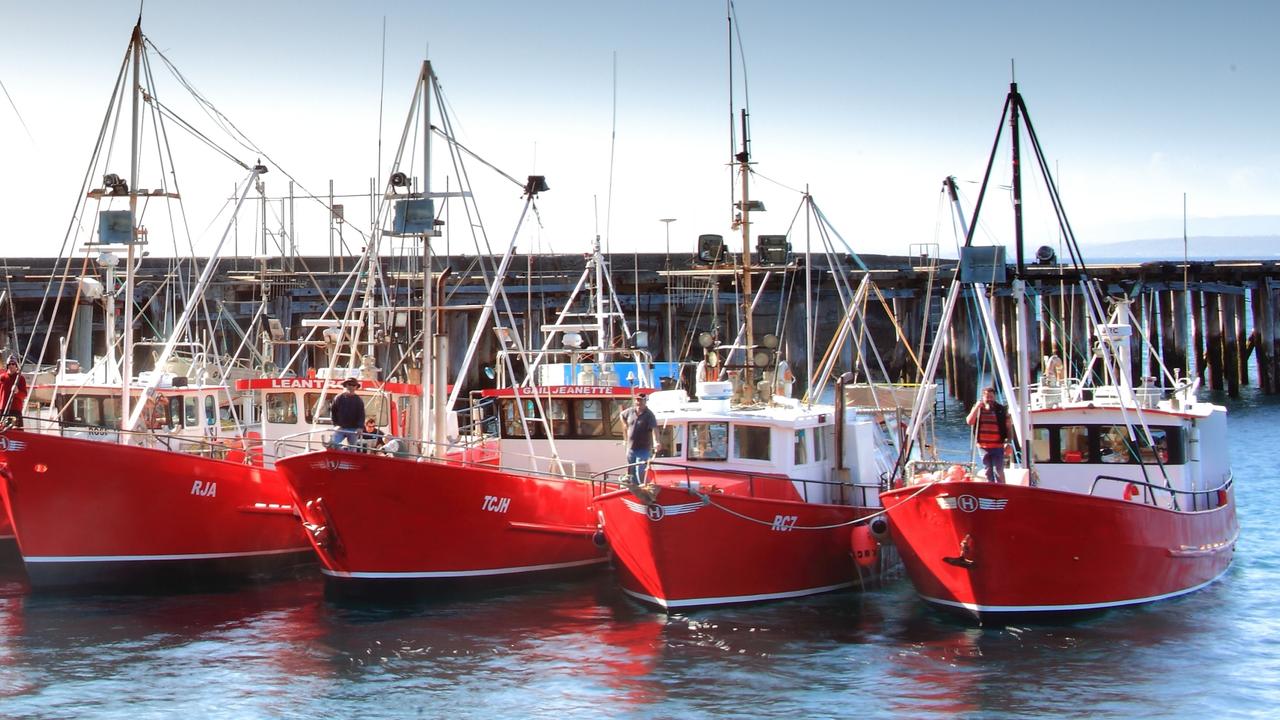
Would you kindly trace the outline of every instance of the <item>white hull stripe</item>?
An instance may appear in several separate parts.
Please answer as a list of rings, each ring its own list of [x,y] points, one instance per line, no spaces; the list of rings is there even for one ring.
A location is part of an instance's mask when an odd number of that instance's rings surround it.
[[[967,603],[930,597],[922,594],[921,598],[931,603],[968,610],[975,613],[1013,613],[1077,611],[1112,608],[1158,601],[1172,598],[1197,591],[1219,580],[1226,573],[1226,568],[1222,573],[1205,582],[1189,588],[1154,596],[1125,600],[1091,603],[1055,605],[981,605],[973,603]]]
[[[600,558],[570,562],[508,568],[501,568],[467,571],[403,572],[354,572],[338,571],[322,568],[321,572],[329,577],[352,579],[439,579],[505,575],[576,567],[606,563],[608,558]]]
[[[24,563],[39,563],[102,563],[125,562],[181,561],[240,558],[312,552],[312,547],[302,547],[276,550],[233,553],[204,553],[161,555],[94,556],[23,556]]]
[[[624,588],[624,592],[637,599],[666,608],[678,608],[692,606],[733,604],[799,597],[833,591],[851,587],[855,584],[851,581],[827,586],[809,588],[795,591],[750,595],[715,597],[675,600],[668,600],[637,592]]]

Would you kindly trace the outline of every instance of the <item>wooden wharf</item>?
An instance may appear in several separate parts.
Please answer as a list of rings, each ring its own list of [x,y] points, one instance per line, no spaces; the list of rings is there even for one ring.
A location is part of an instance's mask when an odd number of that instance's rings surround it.
[[[1254,381],[1263,394],[1280,394],[1280,315],[1277,311],[1280,267],[1275,260],[1178,261],[1091,265],[1088,272],[1103,283],[1108,295],[1129,297],[1141,326],[1133,345],[1133,377],[1161,377],[1160,364],[1178,376],[1197,376],[1207,388],[1235,397]],[[741,305],[732,273],[708,274],[688,254],[616,253],[608,257],[622,315],[645,331],[655,360],[688,359],[700,350],[692,338],[717,326],[725,343]],[[302,320],[318,318],[348,278],[354,259],[321,257],[225,258],[206,297],[211,316],[220,319],[212,338],[225,353],[269,335],[262,318],[277,320],[291,342],[306,335]],[[956,272],[955,261],[922,256],[846,256],[841,266],[853,287],[868,272],[879,292],[867,306],[870,329],[862,349],[896,381],[914,382],[934,339],[943,297]],[[96,275],[92,262],[74,261],[72,267],[50,258],[10,258],[0,263],[0,330],[6,347],[30,364],[51,364],[58,359],[58,338],[67,339],[68,355],[85,362],[105,352],[101,309],[81,314],[78,328],[71,328],[71,310],[78,296],[77,276]],[[1038,346],[1032,357],[1056,355],[1078,366],[1087,361],[1091,346],[1075,275],[1066,265],[1027,265],[1027,280],[1035,313],[1029,339]],[[540,326],[552,323],[583,269],[584,255],[521,255],[512,264],[504,289],[523,336],[538,343]],[[806,385],[806,335],[800,320],[806,312],[804,257],[780,266],[755,268],[757,283],[766,282],[754,319],[757,328],[776,328],[800,389]],[[162,338],[181,306],[181,286],[199,273],[190,262],[147,256],[138,269],[135,298],[140,308],[136,334]],[[463,308],[446,314],[453,378],[487,292],[480,266],[496,267],[496,258],[436,257],[434,269],[450,268],[447,305]],[[977,318],[965,301],[958,305],[939,376],[950,395],[966,405],[974,400],[991,364],[982,354]],[[386,257],[379,268],[387,280],[389,306],[409,309],[387,317],[384,340],[405,342],[413,308],[421,308],[420,259]],[[822,355],[843,314],[828,260],[814,255],[808,307],[815,325],[814,362]],[[1016,337],[1009,284],[993,288],[993,309],[1011,359]],[[485,383],[482,367],[493,362],[498,347],[493,333],[484,333],[471,372],[459,380],[474,388]],[[301,354],[299,372],[326,363],[319,345]],[[283,364],[294,350],[283,342],[272,351],[271,363]],[[855,370],[854,348],[844,348],[839,369]],[[393,357],[382,357],[379,368],[405,367]],[[334,307],[341,315],[348,303],[340,299]],[[50,321],[50,309],[58,297],[58,311]],[[146,367],[146,347],[136,359]],[[51,327],[54,341],[42,341]]]

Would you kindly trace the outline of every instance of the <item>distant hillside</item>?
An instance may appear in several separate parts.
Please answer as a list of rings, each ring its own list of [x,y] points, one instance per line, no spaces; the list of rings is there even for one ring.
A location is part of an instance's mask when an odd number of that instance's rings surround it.
[[[1280,259],[1280,235],[1257,235],[1253,236],[1238,236],[1188,237],[1186,253],[1191,259],[1204,260],[1229,259]],[[1081,249],[1086,261],[1106,259],[1156,260],[1169,259],[1182,259],[1184,255],[1183,238],[1164,238],[1160,239],[1146,239],[1104,244],[1082,245]]]

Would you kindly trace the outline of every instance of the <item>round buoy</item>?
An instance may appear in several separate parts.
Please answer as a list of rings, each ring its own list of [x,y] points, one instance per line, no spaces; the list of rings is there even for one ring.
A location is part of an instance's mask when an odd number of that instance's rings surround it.
[[[871,528],[866,525],[858,525],[853,528],[851,536],[852,549],[855,562],[862,568],[871,568],[877,563],[879,554],[879,545],[872,533]]]
[[[1132,500],[1140,495],[1140,491],[1137,485],[1130,483],[1126,485],[1123,495],[1125,500]]]
[[[606,536],[602,530],[596,530],[592,536],[592,542],[596,547],[603,548],[607,545]]]

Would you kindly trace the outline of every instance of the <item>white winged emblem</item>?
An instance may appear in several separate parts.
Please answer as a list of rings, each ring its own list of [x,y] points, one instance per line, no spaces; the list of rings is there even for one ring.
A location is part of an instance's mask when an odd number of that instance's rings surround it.
[[[978,510],[988,510],[995,511],[1004,510],[1009,500],[1002,498],[979,498],[968,494],[955,497],[937,497],[936,500],[940,508],[946,510],[953,510],[958,509],[964,512],[974,512]]]
[[[321,470],[357,470],[361,467],[355,463],[349,461],[341,460],[331,461],[322,460],[311,463],[311,465],[314,469]]]
[[[630,510],[637,513],[646,515],[653,521],[658,521],[668,516],[692,513],[702,507],[702,501],[670,505],[661,505],[657,504],[647,505],[624,498],[623,503]]]
[[[2,436],[0,436],[0,451],[15,452],[23,450],[27,445],[27,443],[22,441]]]

